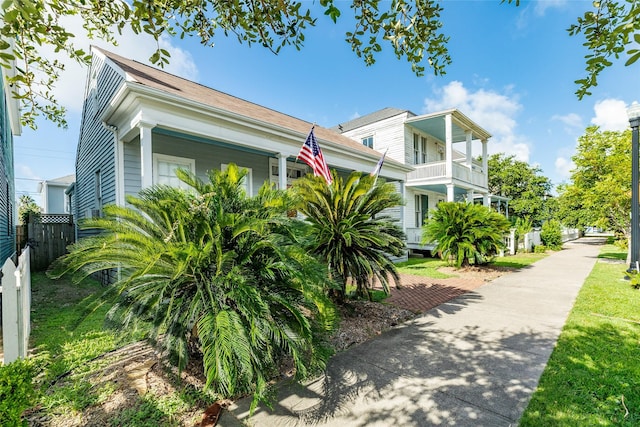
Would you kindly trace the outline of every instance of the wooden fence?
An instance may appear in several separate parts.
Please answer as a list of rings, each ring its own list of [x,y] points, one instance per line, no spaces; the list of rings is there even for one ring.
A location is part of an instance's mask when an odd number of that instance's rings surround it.
[[[75,228],[71,215],[43,215],[36,221],[30,221],[29,224],[16,227],[16,234],[17,250],[21,251],[27,243],[31,248],[31,271],[37,271],[46,270],[51,263],[59,257],[65,254],[67,246],[75,242]]]
[[[2,329],[3,363],[8,364],[19,358],[27,357],[30,330],[31,286],[30,263],[30,251],[27,247],[18,259],[17,267],[11,258],[7,259],[2,268],[2,273],[0,291],[2,295]]]

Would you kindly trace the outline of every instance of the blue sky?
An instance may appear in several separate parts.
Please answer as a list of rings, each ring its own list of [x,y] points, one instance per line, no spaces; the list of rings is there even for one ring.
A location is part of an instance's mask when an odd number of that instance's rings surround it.
[[[218,38],[213,48],[203,47],[195,40],[162,39],[162,45],[172,53],[172,62],[167,70],[213,88],[306,120],[328,127],[388,106],[405,109],[421,114],[456,107],[494,135],[489,142],[489,153],[505,152],[538,167],[556,184],[567,181],[577,140],[589,125],[596,124],[607,130],[624,130],[628,125],[626,109],[632,102],[640,100],[640,64],[625,68],[622,61],[605,70],[591,96],[578,101],[574,80],[584,77],[584,50],[581,37],[569,37],[566,29],[591,6],[591,1],[542,0],[521,2],[521,7],[503,4],[496,0],[450,0],[443,3],[443,32],[450,37],[449,50],[453,59],[444,76],[435,76],[427,69],[424,77],[416,77],[405,60],[397,60],[390,48],[384,47],[375,65],[367,68],[344,41],[344,33],[350,29],[348,2],[344,2],[343,15],[335,25],[326,17],[320,16],[316,27],[307,31],[305,47],[300,51],[285,48],[277,57],[260,46],[239,45],[235,39]],[[68,109],[69,130],[61,130],[43,120],[36,132],[25,128],[15,144],[16,189],[18,194],[29,194],[39,201],[36,191],[37,181],[73,174],[86,69],[74,64],[70,64],[56,91],[59,99]],[[117,48],[98,41],[92,42],[124,56],[146,62],[154,49],[154,41],[125,33]],[[76,34],[80,34],[80,21],[67,22]],[[92,41],[82,39],[79,44],[88,46]]]

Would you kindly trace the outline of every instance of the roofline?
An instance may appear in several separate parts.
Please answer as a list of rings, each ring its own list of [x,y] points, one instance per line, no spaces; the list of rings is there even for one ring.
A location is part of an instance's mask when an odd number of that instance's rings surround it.
[[[241,119],[242,124],[258,130],[271,130],[293,139],[304,141],[307,135],[306,133],[293,130],[254,118],[234,113],[222,108],[212,106],[208,104],[199,102],[133,81],[127,80],[121,86],[112,98],[110,103],[103,113],[101,121],[108,122],[130,94],[146,97],[156,101],[163,101],[174,106],[178,105],[197,112],[207,114],[213,114],[225,119],[237,122]],[[324,147],[329,147],[336,152],[347,150],[358,157],[376,162],[381,154],[372,150],[371,154],[356,150],[348,146],[324,139],[315,135]],[[414,167],[389,159],[384,162],[388,166],[393,165],[395,169],[405,172],[413,171]],[[283,113],[279,113],[308,124],[309,128],[314,124]],[[327,128],[316,125],[343,138],[349,138]],[[269,109],[274,112],[278,111]],[[259,106],[263,108],[269,107]]]
[[[492,135],[456,108],[452,108],[447,110],[426,114],[418,116],[412,117],[406,121],[408,123],[421,120],[433,118],[450,114],[458,121],[478,135],[479,139],[484,140],[488,140]]]

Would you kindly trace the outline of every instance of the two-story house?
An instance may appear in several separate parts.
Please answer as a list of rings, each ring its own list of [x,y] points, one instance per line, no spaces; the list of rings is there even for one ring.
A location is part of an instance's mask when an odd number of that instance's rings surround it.
[[[483,204],[489,207],[491,200],[488,189],[487,145],[490,134],[459,111],[455,109],[422,115],[416,115],[410,111],[392,108],[386,108],[341,124],[332,129],[380,152],[386,152],[388,157],[414,168],[407,175],[404,183],[403,194],[406,201],[404,223],[407,236],[407,246],[412,249],[431,249],[421,245],[421,228],[429,210],[437,207],[438,202],[463,200],[472,201],[481,198]],[[481,154],[482,162],[475,160]],[[473,149],[480,151],[474,156]]]

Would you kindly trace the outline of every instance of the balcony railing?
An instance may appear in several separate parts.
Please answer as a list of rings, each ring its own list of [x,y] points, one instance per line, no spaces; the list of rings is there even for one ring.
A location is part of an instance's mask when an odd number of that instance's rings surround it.
[[[446,177],[446,161],[441,161],[418,165],[414,165],[415,170],[409,173],[407,179],[408,184],[423,182],[427,183],[430,180],[441,179]],[[453,178],[478,186],[487,187],[487,180],[481,168],[474,162],[471,169],[465,164],[454,161],[452,165],[453,167]]]

